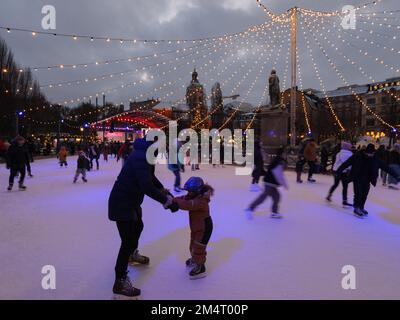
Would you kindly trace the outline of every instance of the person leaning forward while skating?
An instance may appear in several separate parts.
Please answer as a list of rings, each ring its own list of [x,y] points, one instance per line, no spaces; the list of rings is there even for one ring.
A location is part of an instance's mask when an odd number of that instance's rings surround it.
[[[115,221],[121,239],[121,243],[115,267],[115,280],[113,288],[113,293],[119,298],[140,296],[141,291],[133,287],[127,273],[128,263],[132,264],[136,263],[145,264],[149,264],[149,258],[140,255],[137,249],[140,236],[144,227],[142,219],[142,210],[141,206],[146,195],[162,204],[165,209],[169,209],[173,212],[178,210],[178,206],[172,202],[173,198],[163,186],[160,181],[156,178],[154,173],[155,167],[149,164],[146,158],[146,152],[151,143],[143,139],[136,139],[134,143],[134,151],[127,159],[114,185],[109,197],[108,206],[108,216],[111,221]]]
[[[339,167],[336,172],[336,175],[341,175],[347,168],[351,166],[350,177],[351,181],[353,181],[354,193],[354,212],[355,216],[362,218],[368,215],[368,211],[364,208],[370,189],[370,184],[376,187],[379,169],[380,169],[388,173],[394,177],[399,181],[400,179],[396,172],[378,158],[376,154],[375,146],[373,144],[369,144],[365,150],[361,150],[352,156]]]
[[[191,232],[190,249],[191,258],[186,261],[186,266],[191,268],[189,275],[191,279],[198,279],[206,276],[206,270],[205,266],[206,258],[206,248],[211,236],[213,228],[213,223],[211,218],[209,205],[210,199],[214,192],[213,188],[206,184],[204,182],[200,177],[191,177],[185,184],[183,189],[189,193],[185,196],[174,198],[174,203],[178,203],[179,209],[189,211],[189,220]]]

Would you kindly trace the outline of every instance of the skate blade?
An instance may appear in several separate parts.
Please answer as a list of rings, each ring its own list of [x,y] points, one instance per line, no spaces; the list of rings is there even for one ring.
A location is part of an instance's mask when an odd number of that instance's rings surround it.
[[[280,216],[270,216],[271,219],[281,219],[284,217]]]
[[[194,276],[189,276],[191,280],[195,280],[203,278],[207,276],[207,274],[205,271],[204,273]]]
[[[354,216],[360,219],[364,219],[364,216],[360,216],[356,214],[354,214]]]
[[[126,301],[139,300],[140,300],[140,296],[131,297],[117,294],[113,294],[112,300]]]
[[[128,266],[133,266],[137,267],[140,266],[145,266],[143,267],[148,266],[150,265],[150,262],[148,263],[132,262],[127,263],[130,265]]]

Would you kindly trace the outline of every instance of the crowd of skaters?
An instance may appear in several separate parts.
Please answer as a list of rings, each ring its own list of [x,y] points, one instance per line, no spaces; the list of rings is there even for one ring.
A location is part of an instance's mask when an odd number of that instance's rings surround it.
[[[128,265],[148,265],[151,259],[139,253],[139,240],[144,227],[141,207],[144,196],[148,196],[173,213],[182,210],[189,212],[189,223],[191,231],[190,244],[190,256],[185,265],[190,269],[189,273],[190,279],[197,279],[206,276],[206,250],[213,228],[209,204],[215,189],[205,183],[201,177],[192,176],[181,189],[180,173],[185,170],[185,165],[190,166],[192,172],[200,170],[199,161],[190,163],[190,154],[186,153],[183,163],[178,160],[176,165],[169,164],[169,168],[174,174],[175,179],[174,186],[175,196],[155,177],[155,166],[147,161],[146,152],[152,142],[138,138],[133,142],[90,143],[78,146],[77,169],[74,178],[74,184],[81,175],[83,181],[87,182],[86,174],[88,170],[100,169],[99,160],[102,155],[104,161],[108,161],[110,156],[122,162],[122,168],[115,182],[109,197],[108,206],[108,218],[115,223],[121,242],[115,265],[115,278],[113,289],[114,295],[131,298],[140,295],[141,291],[133,286],[128,275]],[[295,166],[297,184],[303,184],[301,177],[305,164],[309,167],[307,182],[315,184],[314,174],[331,171],[335,180],[327,195],[326,200],[331,203],[333,193],[341,182],[343,189],[343,206],[354,208],[354,214],[358,217],[362,218],[368,215],[365,205],[371,186],[376,186],[379,174],[382,178],[382,184],[394,189],[400,180],[400,144],[396,144],[390,149],[380,146],[377,151],[373,144],[357,148],[349,142],[343,141],[331,151],[319,147],[314,139],[308,139],[302,143],[299,149]],[[250,191],[255,192],[262,191],[246,210],[247,217],[252,220],[255,209],[268,198],[272,197],[272,218],[282,218],[279,209],[281,197],[279,187],[289,188],[284,170],[287,165],[287,156],[285,148],[279,148],[268,165],[265,165],[265,156],[260,141],[256,141],[254,151],[254,167]],[[26,168],[30,160],[29,149],[24,138],[18,135],[7,148],[5,153],[10,174],[9,190],[11,191],[16,174],[20,175],[19,188],[25,191],[24,181]],[[68,156],[73,154],[69,145],[59,145],[57,155],[60,167],[68,166]],[[351,182],[354,189],[354,203],[350,204],[347,198],[347,189]],[[218,163],[213,163],[214,168],[224,163],[223,159]],[[186,195],[180,196],[175,194],[186,190]],[[258,187],[262,177],[264,188]],[[176,140],[178,149],[183,144]],[[330,157],[332,168],[328,170]]]

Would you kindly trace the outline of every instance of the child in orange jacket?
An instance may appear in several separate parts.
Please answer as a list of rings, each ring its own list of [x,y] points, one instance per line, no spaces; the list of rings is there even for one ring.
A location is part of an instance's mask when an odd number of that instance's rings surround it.
[[[209,207],[210,198],[213,194],[213,188],[208,185],[199,177],[191,177],[185,184],[183,189],[189,193],[185,196],[174,198],[174,202],[177,203],[180,209],[189,211],[190,226],[191,232],[190,249],[191,257],[186,262],[186,266],[192,268],[189,274],[190,279],[198,279],[206,276],[206,270],[205,266],[206,258],[206,248],[211,236],[213,228],[213,224]]]
[[[67,150],[65,146],[62,146],[60,150],[58,155],[60,167],[63,167],[64,164],[66,168],[68,166],[67,159],[68,154]]]

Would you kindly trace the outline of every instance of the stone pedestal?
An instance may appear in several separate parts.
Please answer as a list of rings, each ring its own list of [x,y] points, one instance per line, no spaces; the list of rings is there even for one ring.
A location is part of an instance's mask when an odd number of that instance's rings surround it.
[[[280,108],[272,109],[267,106],[263,108],[259,115],[261,124],[260,127],[260,139],[264,147],[268,147],[277,148],[275,147],[286,146],[288,143],[288,120],[290,116],[288,112]]]

